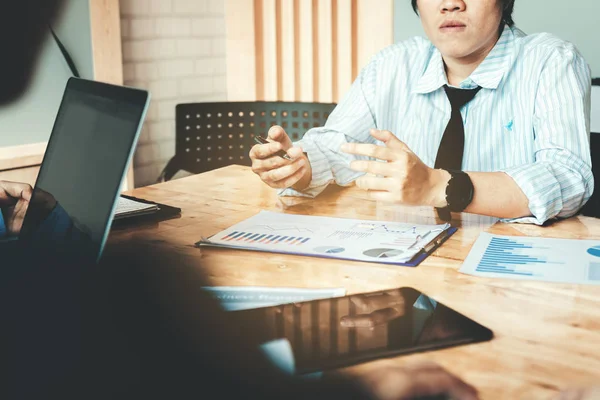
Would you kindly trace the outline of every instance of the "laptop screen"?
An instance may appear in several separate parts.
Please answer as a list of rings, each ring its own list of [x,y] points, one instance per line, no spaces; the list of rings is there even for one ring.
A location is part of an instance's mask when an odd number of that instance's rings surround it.
[[[147,106],[148,95],[145,91],[72,78],[68,83],[59,109],[20,235],[20,241],[24,241],[26,246],[44,246],[53,251],[77,252],[77,256],[98,260],[106,239],[112,218],[114,206],[136,142]]]

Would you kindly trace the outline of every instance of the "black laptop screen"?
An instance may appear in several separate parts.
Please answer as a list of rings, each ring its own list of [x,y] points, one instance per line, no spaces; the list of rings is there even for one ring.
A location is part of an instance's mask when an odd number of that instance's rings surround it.
[[[65,91],[26,215],[20,237],[28,245],[33,243],[47,245],[50,249],[71,252],[75,250],[82,256],[97,260],[105,242],[115,202],[120,192],[120,188],[145,110],[148,94],[143,91],[71,78]]]

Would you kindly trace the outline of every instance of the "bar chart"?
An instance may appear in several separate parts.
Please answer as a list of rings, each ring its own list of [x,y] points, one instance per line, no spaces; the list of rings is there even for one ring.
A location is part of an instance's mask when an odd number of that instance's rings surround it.
[[[492,272],[500,274],[505,274],[533,276],[534,272],[529,267],[547,264],[548,260],[544,257],[535,256],[531,254],[533,248],[537,252],[544,249],[534,246],[525,240],[517,239],[510,239],[498,237],[493,237],[485,251],[476,269],[477,272]]]
[[[230,242],[235,242],[249,244],[256,244],[258,243],[272,245],[300,245],[308,242],[310,239],[309,237],[293,236],[259,233],[240,231],[234,231],[227,235],[222,240]]]
[[[460,272],[480,277],[513,279],[600,285],[600,240],[584,240],[540,237],[510,236],[501,236],[485,232],[480,234],[461,267]]]

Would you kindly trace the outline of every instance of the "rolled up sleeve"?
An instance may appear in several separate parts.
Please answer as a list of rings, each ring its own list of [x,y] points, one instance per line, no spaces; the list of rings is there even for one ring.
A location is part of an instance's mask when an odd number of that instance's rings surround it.
[[[591,196],[594,188],[594,181],[591,169],[590,141],[590,104],[591,82],[590,70],[583,58],[571,48],[561,48],[552,54],[542,72],[535,101],[534,124],[535,162],[530,164],[512,167],[504,170],[517,184],[529,200],[530,217],[505,220],[505,222],[516,222],[542,224],[551,218],[565,218],[575,215]]]

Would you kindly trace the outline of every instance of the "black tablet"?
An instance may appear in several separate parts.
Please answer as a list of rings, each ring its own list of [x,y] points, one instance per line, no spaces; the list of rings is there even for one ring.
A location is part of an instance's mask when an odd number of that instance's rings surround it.
[[[301,374],[348,366],[374,359],[490,340],[494,335],[489,329],[412,288],[399,288],[391,290],[353,295],[344,297],[232,312],[243,331],[258,336],[253,339],[262,342],[284,338],[290,342],[294,356],[296,373]]]

